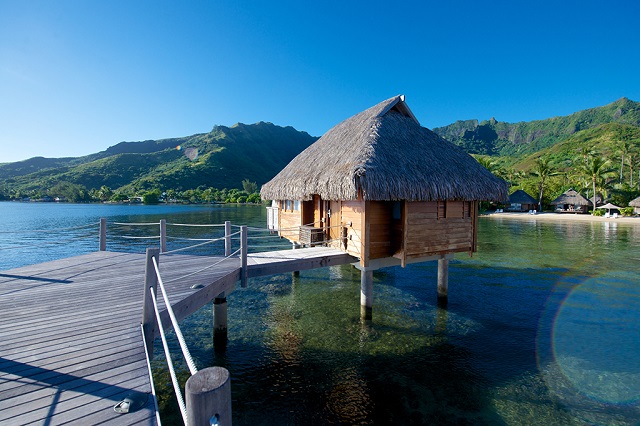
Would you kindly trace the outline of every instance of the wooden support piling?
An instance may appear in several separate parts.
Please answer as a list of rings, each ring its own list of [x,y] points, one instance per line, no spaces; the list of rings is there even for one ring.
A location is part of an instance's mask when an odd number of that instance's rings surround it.
[[[300,273],[300,271],[293,271],[292,273],[292,277],[299,277]],[[295,250],[299,248],[299,245],[294,242],[293,244],[292,242],[292,250]]]
[[[231,223],[230,221],[226,221],[224,222],[225,228],[224,240],[225,242],[225,257],[227,257],[231,255],[232,251],[231,228]]]
[[[221,367],[210,367],[199,371],[188,379],[185,386],[187,417],[187,424],[190,426],[195,426],[216,424],[222,426],[229,426],[232,424],[231,407],[231,400],[230,377],[228,370]]]
[[[144,289],[143,301],[142,324],[145,343],[150,359],[153,359],[153,341],[158,330],[153,303],[149,288],[157,295],[157,276],[152,258],[159,262],[159,249],[155,248],[147,248],[146,255]]]
[[[160,222],[160,252],[164,254],[167,250],[166,241],[167,243],[166,226],[166,219],[161,219]]]
[[[367,270],[363,269],[361,272],[361,320],[372,320],[373,291],[373,270]]]
[[[247,285],[247,267],[248,243],[247,226],[242,225],[241,228],[241,287],[246,289]]]
[[[99,246],[99,250],[102,251],[106,251],[106,218],[101,218],[100,221],[100,227]]]
[[[213,332],[214,342],[214,348],[217,350],[222,349],[226,346],[227,340],[227,325],[228,321],[227,310],[227,300],[223,293],[214,298],[213,308],[214,324]]]
[[[446,300],[448,297],[448,271],[449,259],[443,256],[438,261],[438,269],[437,288],[438,300]]]

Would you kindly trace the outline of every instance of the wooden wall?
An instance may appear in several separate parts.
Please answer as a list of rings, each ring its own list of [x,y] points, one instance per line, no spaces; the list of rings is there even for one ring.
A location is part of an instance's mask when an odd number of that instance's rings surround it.
[[[302,212],[290,209],[286,210],[284,202],[280,202],[279,221],[280,236],[288,239],[294,242],[299,242],[299,228],[302,224]]]
[[[404,231],[404,240],[402,258],[407,259],[454,252],[476,251],[476,233],[477,203],[461,201],[438,201],[436,202],[406,202],[404,217],[405,222]]]
[[[369,259],[374,259],[390,257],[394,254],[391,249],[393,236],[392,215],[392,203],[384,201],[366,201],[366,207],[365,220],[369,230]]]
[[[476,252],[478,202],[464,201],[401,202],[401,210],[398,205],[394,220],[394,201],[332,201],[321,207],[322,202],[317,198],[311,202],[300,203],[302,207],[301,211],[285,209],[285,203],[280,204],[279,224],[281,236],[299,243],[299,226],[305,223],[305,216],[309,219],[313,208],[314,221],[324,209],[330,208],[331,216],[328,220],[327,236],[332,240],[331,246],[339,248],[360,259],[361,266],[368,266],[368,260],[385,258],[393,256],[401,259],[403,266],[407,260],[429,256],[457,252]]]
[[[341,201],[341,221],[344,225],[345,223],[347,243],[346,251],[355,257],[362,258],[364,251],[364,217],[365,201]]]

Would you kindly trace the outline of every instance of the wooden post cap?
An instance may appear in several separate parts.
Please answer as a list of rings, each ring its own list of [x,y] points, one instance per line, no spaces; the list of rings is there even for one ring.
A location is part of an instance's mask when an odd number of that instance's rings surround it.
[[[231,425],[231,405],[230,376],[227,369],[220,367],[210,367],[199,371],[188,379],[185,386],[188,425],[192,426],[216,424],[222,426]]]

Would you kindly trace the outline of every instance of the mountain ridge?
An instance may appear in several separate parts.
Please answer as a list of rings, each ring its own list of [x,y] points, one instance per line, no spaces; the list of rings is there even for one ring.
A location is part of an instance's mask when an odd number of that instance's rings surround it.
[[[453,143],[462,147],[469,153],[494,156],[520,156],[530,154],[549,147],[558,142],[580,131],[611,122],[640,126],[640,103],[624,97],[606,105],[582,110],[566,116],[560,116],[526,122],[510,123],[498,121],[494,118],[480,122],[476,119],[457,121],[449,125],[432,129],[437,134]]]

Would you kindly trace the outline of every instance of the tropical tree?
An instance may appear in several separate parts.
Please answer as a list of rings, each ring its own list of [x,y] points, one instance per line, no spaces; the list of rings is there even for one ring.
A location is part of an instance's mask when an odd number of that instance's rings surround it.
[[[249,181],[249,179],[243,179],[242,184],[244,191],[250,194],[257,192],[258,188],[257,183],[255,182]]]
[[[539,200],[538,204],[539,208],[539,211],[542,211],[542,205],[543,195],[545,183],[548,178],[552,176],[556,176],[560,174],[560,172],[554,171],[549,163],[549,159],[544,157],[539,157],[535,162],[535,166],[532,173],[538,180],[538,184]]]
[[[628,153],[627,157],[627,161],[630,171],[630,175],[629,184],[633,189],[633,177],[634,169],[638,166],[640,165],[640,158],[636,152],[632,151]]]
[[[620,166],[619,179],[619,183],[622,183],[623,179],[623,172],[625,161],[625,156],[629,156],[631,149],[631,145],[628,141],[624,140],[626,141],[622,141],[621,145],[618,152],[619,152],[621,160]]]
[[[616,171],[610,167],[610,162],[598,153],[595,153],[590,155],[586,164],[584,165],[583,170],[584,174],[591,180],[593,195],[592,201],[593,205],[592,215],[594,214],[596,207],[596,202],[597,186],[598,184],[603,188],[608,176],[609,176]]]

